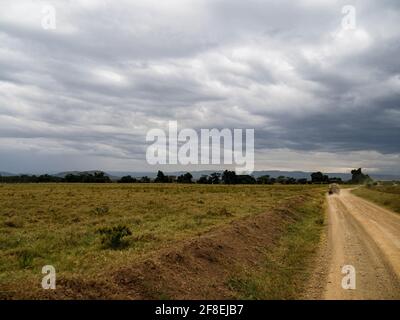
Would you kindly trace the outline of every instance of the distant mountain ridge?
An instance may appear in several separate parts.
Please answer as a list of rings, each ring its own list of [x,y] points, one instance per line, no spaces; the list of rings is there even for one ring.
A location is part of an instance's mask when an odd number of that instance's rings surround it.
[[[90,174],[94,175],[96,173],[102,173],[102,172],[112,180],[117,180],[122,176],[115,176],[107,172],[100,170],[91,170],[87,171],[69,171],[61,172],[54,174],[49,174],[60,178],[65,178],[68,174],[79,175]]]
[[[106,172],[99,170],[91,170],[87,171],[69,171],[61,172],[54,174],[50,174],[50,175],[58,177],[63,178],[69,174],[77,175],[90,174],[94,175],[95,173],[99,173],[103,172],[106,173]]]
[[[0,171],[0,176],[14,176],[17,175],[12,173]]]

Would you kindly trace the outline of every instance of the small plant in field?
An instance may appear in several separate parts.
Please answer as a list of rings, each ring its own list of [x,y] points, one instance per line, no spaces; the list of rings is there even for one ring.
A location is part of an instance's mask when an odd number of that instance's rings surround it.
[[[320,217],[321,218],[317,218],[315,221],[316,224],[319,225],[324,225],[324,218]]]
[[[232,213],[231,213],[224,207],[219,210],[219,215],[224,216],[232,216]]]
[[[120,226],[110,227],[106,227],[102,228],[97,231],[102,237],[101,239],[101,243],[105,246],[109,248],[115,249],[123,247],[125,243],[123,239],[124,237],[132,235],[132,233],[128,227],[126,226],[118,225]]]
[[[131,222],[133,223],[131,224],[138,225],[142,224],[143,220],[142,219],[138,217],[133,217],[135,218],[132,218]]]
[[[27,250],[22,250],[16,255],[18,255],[18,259],[20,267],[24,269],[32,267],[34,256],[34,255],[31,251]]]
[[[215,216],[219,217],[221,216],[230,217],[234,215],[230,212],[224,207],[218,210],[219,211],[208,210],[207,213],[208,216]]]
[[[23,227],[23,223],[21,221],[13,219],[9,219],[4,222],[4,226],[12,228],[19,228]]]
[[[93,210],[96,215],[103,215],[108,213],[109,211],[109,207],[105,206],[100,206],[102,207],[97,207]]]
[[[201,225],[203,222],[203,218],[204,220],[205,216],[201,214],[197,214],[199,215],[196,215],[193,217],[194,221],[197,225]]]

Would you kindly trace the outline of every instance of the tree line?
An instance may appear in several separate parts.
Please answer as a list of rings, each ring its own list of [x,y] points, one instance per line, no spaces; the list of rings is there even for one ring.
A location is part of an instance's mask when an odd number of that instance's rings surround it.
[[[297,179],[292,177],[280,176],[276,178],[266,175],[256,178],[250,175],[239,175],[234,171],[225,170],[223,173],[215,172],[209,175],[203,175],[194,182],[192,174],[188,172],[179,176],[170,176],[165,174],[159,170],[155,179],[146,182],[163,183],[187,183],[210,184],[276,184],[274,183],[283,184],[310,184],[339,183],[343,183],[342,178],[330,178],[326,175],[324,175],[320,172],[313,173],[311,176],[311,180],[304,178]],[[126,176],[117,181],[120,183],[133,183],[144,182],[130,176]]]
[[[275,178],[268,175],[264,175],[256,178],[250,175],[239,175],[234,171],[225,170],[223,173],[215,172],[209,175],[203,175],[195,181],[191,173],[188,172],[178,176],[173,176],[167,175],[159,170],[156,177],[152,179],[147,176],[136,178],[129,175],[121,177],[116,183],[176,183],[189,184],[193,183],[204,184],[321,184],[340,183],[362,184],[372,182],[371,178],[363,173],[360,167],[351,171],[352,176],[351,180],[344,182],[341,178],[333,177],[331,178],[321,172],[315,172],[311,174],[311,180],[304,178],[297,179],[292,177],[280,176]],[[0,183],[92,183],[112,183],[113,181],[103,172],[96,172],[94,173],[88,173],[68,174],[63,177],[54,176],[47,174],[37,176],[33,175],[0,176]]]
[[[112,183],[111,179],[103,172],[97,172],[93,173],[68,174],[64,177],[60,177],[47,174],[41,175],[28,175],[6,176],[0,176],[0,183],[63,183],[61,182],[68,183]]]
[[[162,171],[158,171],[157,176],[153,181],[157,183],[187,183],[210,184],[273,184],[277,183],[282,184],[299,184],[322,183],[342,183],[341,178],[330,178],[321,174],[324,177],[321,180],[319,174],[315,175],[313,173],[311,181],[305,178],[298,179],[290,177],[280,176],[276,178],[266,175],[256,178],[250,175],[240,175],[233,171],[225,170],[223,173],[215,172],[209,175],[202,175],[197,181],[193,181],[193,176],[188,172],[177,177],[165,175]],[[130,178],[124,177],[118,182],[129,182]]]

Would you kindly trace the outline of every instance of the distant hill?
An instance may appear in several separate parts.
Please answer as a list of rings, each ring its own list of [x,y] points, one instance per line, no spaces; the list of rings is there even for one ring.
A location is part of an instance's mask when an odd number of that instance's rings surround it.
[[[400,175],[396,175],[382,174],[369,174],[370,177],[375,180],[388,181],[390,181],[394,180],[399,181],[400,179]]]
[[[69,174],[78,175],[87,174],[91,174],[100,173],[103,171],[99,170],[92,170],[88,171],[68,171],[56,173],[50,175],[58,177],[63,178]]]
[[[15,176],[15,174],[7,172],[4,172],[0,171],[0,176],[6,177],[7,176]]]
[[[56,177],[63,178],[69,174],[78,175],[90,174],[94,175],[96,173],[101,173],[103,172],[105,176],[107,176],[112,180],[117,180],[121,177],[119,176],[115,176],[109,173],[99,170],[91,170],[87,171],[68,171],[56,173],[51,175]]]

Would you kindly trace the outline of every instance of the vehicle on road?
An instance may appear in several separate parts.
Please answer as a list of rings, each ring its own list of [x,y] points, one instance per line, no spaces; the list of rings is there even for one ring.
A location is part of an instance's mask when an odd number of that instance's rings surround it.
[[[334,183],[335,184],[331,184],[329,185],[329,189],[328,191],[329,195],[338,194],[340,194],[340,189],[338,184]]]

